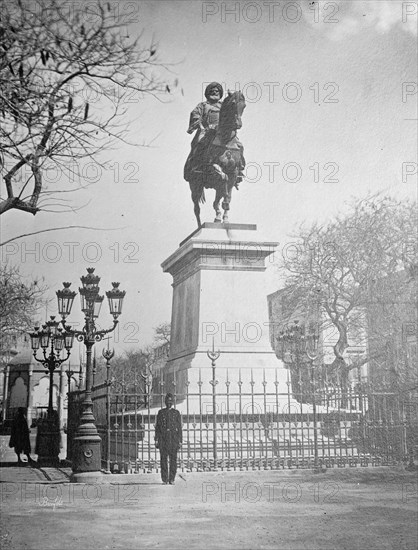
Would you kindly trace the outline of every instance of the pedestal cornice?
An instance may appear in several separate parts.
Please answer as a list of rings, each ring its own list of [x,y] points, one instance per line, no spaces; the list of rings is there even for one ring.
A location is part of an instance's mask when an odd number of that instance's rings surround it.
[[[199,270],[205,270],[256,271],[265,271],[264,259],[275,251],[278,243],[271,241],[265,241],[255,238],[251,239],[251,233],[257,231],[257,226],[253,224],[227,224],[205,223],[181,243],[180,247],[169,257],[161,265],[164,272],[169,272],[173,277],[175,285]]]

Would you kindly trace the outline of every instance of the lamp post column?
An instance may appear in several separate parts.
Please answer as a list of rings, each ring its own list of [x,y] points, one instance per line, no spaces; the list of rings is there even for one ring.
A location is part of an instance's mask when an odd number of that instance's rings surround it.
[[[91,477],[90,472],[97,472],[100,476],[101,464],[101,439],[96,428],[91,394],[92,388],[92,363],[91,358],[94,341],[87,337],[85,341],[86,351],[86,384],[85,397],[82,403],[82,411],[77,430],[73,442],[74,447],[72,456],[73,460],[72,468],[74,473],[79,475],[86,472],[89,474],[83,477]],[[80,476],[80,481],[84,478]]]
[[[81,405],[81,414],[73,441],[72,464],[73,474],[71,478],[72,482],[94,481],[101,478],[101,439],[98,433],[93,412],[92,389],[93,376],[92,367],[92,349],[94,344],[102,340],[105,335],[115,330],[118,322],[117,318],[121,313],[125,292],[119,289],[119,283],[112,283],[113,288],[106,293],[109,303],[110,313],[113,317],[113,326],[106,330],[98,330],[94,321],[99,315],[104,296],[99,295],[100,290],[99,286],[100,278],[94,274],[94,268],[87,268],[88,275],[81,277],[82,286],[79,290],[81,301],[81,308],[85,318],[85,325],[81,331],[70,331],[80,342],[84,342],[86,349],[86,382],[84,399]],[[70,313],[76,292],[70,290],[71,283],[65,282],[63,290],[57,291],[58,309],[62,318],[62,323],[66,330],[70,330],[65,323],[65,319]]]
[[[82,419],[84,418],[86,420],[91,421],[94,428],[95,433],[98,433],[94,422],[95,421],[93,412],[92,391],[92,349],[95,342],[89,339],[85,341],[86,351],[86,378],[85,395]]]
[[[49,376],[49,391],[48,408],[47,415],[48,413],[48,418],[51,418],[53,414],[53,377],[55,368],[55,364],[54,363],[50,361],[48,364]]]

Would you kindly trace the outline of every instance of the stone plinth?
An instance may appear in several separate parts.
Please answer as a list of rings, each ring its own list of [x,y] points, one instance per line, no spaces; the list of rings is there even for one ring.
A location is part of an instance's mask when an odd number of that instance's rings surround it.
[[[270,344],[267,302],[264,274],[266,263],[275,250],[278,243],[261,239],[255,225],[206,223],[181,243],[179,247],[162,265],[163,270],[173,276],[173,296],[171,326],[171,344],[170,355],[165,371],[165,389],[177,393],[177,406],[182,412],[187,401],[189,413],[200,412],[204,400],[206,413],[211,402],[213,370],[206,352],[214,347],[215,351],[220,350],[215,373],[218,411],[225,410],[227,398],[230,409],[238,406],[240,402],[257,403],[263,407],[268,392],[270,402],[274,393],[281,393],[280,402],[289,406],[287,372],[276,356]]]

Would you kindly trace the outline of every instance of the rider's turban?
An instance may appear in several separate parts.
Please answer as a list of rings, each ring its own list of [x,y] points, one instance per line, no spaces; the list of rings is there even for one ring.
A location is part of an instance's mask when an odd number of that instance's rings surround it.
[[[211,82],[206,88],[204,94],[207,99],[210,93],[213,89],[217,89],[219,91],[221,99],[223,95],[223,90],[222,85],[216,82]]]

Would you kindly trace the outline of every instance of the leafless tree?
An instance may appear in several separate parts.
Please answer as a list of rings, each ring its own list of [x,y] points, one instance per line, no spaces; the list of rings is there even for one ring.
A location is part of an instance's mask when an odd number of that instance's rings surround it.
[[[297,245],[292,254],[284,255],[281,267],[287,288],[287,308],[289,312],[299,309],[306,315],[326,320],[321,322],[336,329],[337,339],[333,347],[334,359],[331,365],[326,365],[330,380],[337,374],[343,384],[347,384],[348,372],[374,359],[388,359],[388,345],[394,338],[401,343],[400,335],[406,322],[416,319],[416,305],[417,227],[416,205],[408,201],[400,201],[378,195],[353,201],[349,213],[322,226],[315,224],[308,228],[301,226],[296,235]],[[347,361],[346,352],[356,334],[366,333],[368,340],[368,350],[354,361]],[[410,304],[409,310],[404,304]]]
[[[5,264],[0,267],[0,348],[2,352],[8,350],[21,335],[28,331],[33,329],[33,324],[39,310],[44,304],[44,295],[47,289],[43,281],[35,279],[30,280],[26,280],[21,274],[18,267]]]
[[[170,344],[171,334],[171,324],[167,322],[165,322],[160,324],[154,329],[155,333],[154,338],[155,344],[158,345]]]
[[[157,364],[164,363],[168,357],[170,338],[170,323],[162,323],[155,328],[154,341],[153,345],[148,345],[140,349],[127,351],[124,355],[115,357],[114,361],[112,361],[112,374],[117,382],[144,395],[144,405],[150,400],[153,389],[153,381]]]
[[[0,203],[0,214],[15,209],[33,214],[51,207],[65,206],[66,202],[59,193],[69,192],[62,188],[62,177],[59,189],[49,189],[45,182],[45,172],[52,166],[68,177],[75,169],[75,163],[84,158],[99,162],[100,152],[110,148],[118,140],[123,140],[127,129],[126,106],[135,94],[136,101],[149,93],[158,98],[171,90],[162,75],[168,69],[159,62],[156,43],[145,45],[142,36],[130,38],[127,25],[117,19],[109,3],[98,0],[94,2],[61,2],[57,0],[9,0],[2,4],[0,16],[0,159],[6,193],[5,197]]]

